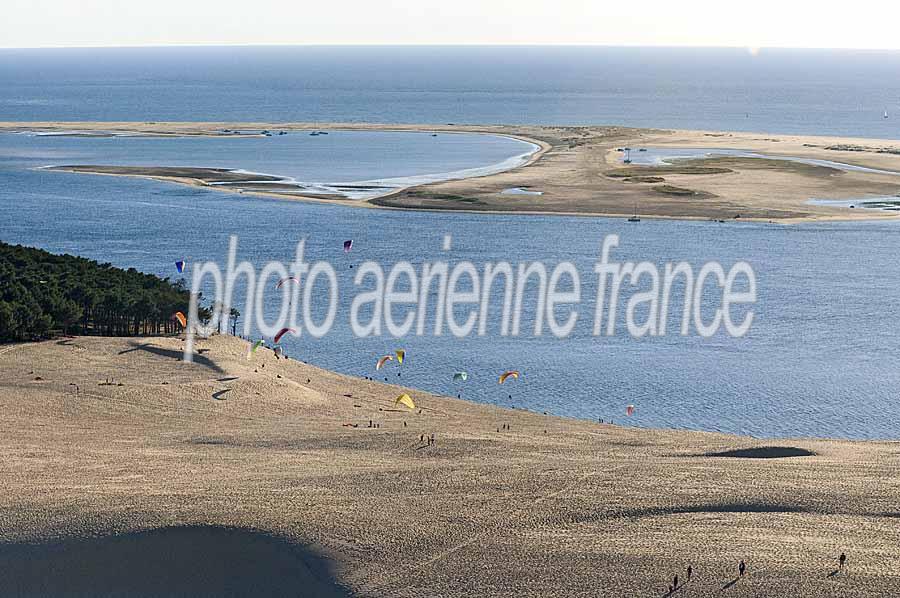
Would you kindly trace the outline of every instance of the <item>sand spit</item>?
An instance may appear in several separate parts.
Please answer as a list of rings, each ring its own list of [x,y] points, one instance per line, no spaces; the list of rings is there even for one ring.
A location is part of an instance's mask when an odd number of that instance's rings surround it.
[[[463,132],[505,135],[538,144],[541,148],[527,164],[499,173],[414,186],[362,201],[341,200],[343,205],[384,208],[584,215],[629,216],[636,210],[642,217],[789,222],[897,218],[897,213],[806,203],[811,199],[858,200],[900,194],[900,177],[887,174],[837,170],[777,160],[730,158],[727,167],[710,172],[657,172],[648,176],[646,167],[622,165],[622,148],[671,148],[738,149],[766,155],[831,161],[864,167],[900,172],[900,141],[700,131],[652,130],[600,126],[412,125],[343,123],[50,123],[0,123],[0,131],[57,133],[95,131],[107,134],[174,135],[223,135],[225,131],[300,131],[359,130]],[[246,187],[246,192],[296,200],[335,201],[326,197],[290,192],[271,186]],[[200,177],[166,177],[149,171],[166,165],[154,165],[143,173],[116,173],[157,178],[190,184],[205,184]],[[526,188],[541,195],[503,193],[510,188]],[[633,176],[622,176],[622,168],[633,172]]]
[[[81,338],[0,347],[0,480],[0,570],[27,580],[9,555],[31,550],[38,562],[60,564],[46,583],[65,583],[74,573],[71,546],[86,546],[86,565],[97,574],[97,592],[123,582],[121,575],[92,567],[97,555],[147,555],[151,560],[135,577],[166,567],[180,584],[188,571],[168,566],[152,546],[156,539],[200,533],[200,545],[221,544],[222,560],[236,561],[230,550],[243,545],[255,560],[214,569],[238,583],[257,573],[292,584],[312,570],[327,589],[359,596],[663,596],[675,574],[692,564],[694,579],[677,592],[692,596],[874,597],[900,595],[900,525],[900,447],[897,443],[754,439],[696,432],[635,429],[474,404],[406,389],[417,401],[416,411],[393,406],[401,387],[338,375],[291,360],[279,360],[266,348],[247,360],[247,343],[227,336],[203,341],[194,365],[179,361],[180,338],[119,339]],[[849,572],[835,573],[839,552],[849,554]],[[744,558],[750,575],[736,581],[736,564]],[[434,446],[420,439],[435,433]],[[65,553],[57,561],[52,546]]]

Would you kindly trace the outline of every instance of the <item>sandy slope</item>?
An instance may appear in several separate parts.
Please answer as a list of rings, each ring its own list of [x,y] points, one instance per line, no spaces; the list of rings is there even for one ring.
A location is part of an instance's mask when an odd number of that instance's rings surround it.
[[[248,187],[246,192],[290,199],[333,202],[361,207],[404,208],[439,210],[629,216],[636,210],[643,216],[686,219],[733,219],[787,222],[895,218],[899,213],[807,204],[808,199],[858,199],[900,195],[900,176],[795,166],[788,162],[766,163],[750,159],[732,160],[728,172],[716,174],[665,174],[664,181],[636,182],[608,176],[622,166],[617,148],[658,146],[744,149],[772,155],[814,158],[900,172],[900,141],[724,132],[651,130],[596,126],[470,125],[451,124],[420,125],[345,123],[228,123],[48,122],[30,123],[0,122],[0,131],[44,131],[77,133],[87,131],[156,135],[220,135],[224,129],[254,132],[265,130],[411,130],[488,133],[512,136],[535,142],[543,149],[529,165],[492,175],[418,186],[368,201],[351,201],[318,196],[305,198],[292,193]],[[145,173],[117,172],[201,186],[209,173],[177,177],[149,165]],[[502,192],[513,187],[524,187],[543,195],[509,195]],[[666,193],[662,184],[688,191],[688,195]],[[82,172],[101,165],[77,165]],[[98,172],[110,173],[110,168],[98,168]]]
[[[296,542],[333,561],[335,579],[358,596],[661,596],[674,574],[693,564],[695,579],[678,593],[685,596],[888,596],[900,594],[900,444],[803,440],[761,442],[725,435],[632,429],[495,408],[411,391],[422,413],[392,407],[400,388],[337,375],[293,361],[277,360],[268,349],[247,361],[245,343],[226,336],[203,342],[195,365],[179,362],[180,339],[116,339],[90,338],[0,347],[0,481],[0,536],[5,544],[116,535],[181,525],[237,527]],[[785,458],[745,458],[780,455],[779,448],[722,457],[703,454],[754,447],[795,447],[816,455]],[[840,550],[848,551],[852,573],[831,576]],[[729,586],[740,558],[748,561],[751,576]],[[435,447],[419,442],[421,433],[436,435]],[[16,547],[0,547],[0,562]],[[233,575],[250,574],[254,568],[240,567]],[[155,550],[139,542],[133,550]],[[183,547],[174,535],[168,545]],[[271,582],[271,570],[258,569]]]

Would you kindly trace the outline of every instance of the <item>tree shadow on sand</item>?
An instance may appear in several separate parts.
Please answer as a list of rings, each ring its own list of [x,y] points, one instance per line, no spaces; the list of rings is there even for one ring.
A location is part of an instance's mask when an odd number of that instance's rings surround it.
[[[211,526],[165,528],[98,538],[72,539],[50,544],[0,544],[0,569],[3,581],[3,596],[29,597],[34,596],[126,596],[130,597],[173,596],[210,597],[215,596],[302,596],[330,598],[348,598],[352,595],[337,583],[326,560],[303,547],[280,538],[255,531]]]
[[[175,350],[158,347],[149,343],[142,343],[130,342],[131,348],[120,351],[117,355],[121,355],[137,351],[143,351],[155,355],[179,360],[183,360],[183,352]],[[212,370],[217,373],[224,375],[225,371],[211,360],[203,355],[195,354],[193,358],[193,363]]]

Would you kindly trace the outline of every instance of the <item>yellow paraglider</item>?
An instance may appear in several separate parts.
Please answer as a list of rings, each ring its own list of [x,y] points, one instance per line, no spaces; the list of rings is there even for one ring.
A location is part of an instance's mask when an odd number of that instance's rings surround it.
[[[378,360],[376,364],[376,370],[381,370],[384,365],[387,361],[391,361],[394,359],[393,356],[389,355],[385,355]]]
[[[397,358],[398,364],[402,364],[404,360],[405,356],[405,350],[401,349],[397,349],[395,352]]]
[[[497,383],[502,384],[509,378],[518,379],[520,375],[518,371],[508,371],[501,374]]]
[[[416,409],[416,406],[412,398],[408,394],[404,393],[397,397],[395,401],[394,405],[402,404],[412,410]]]

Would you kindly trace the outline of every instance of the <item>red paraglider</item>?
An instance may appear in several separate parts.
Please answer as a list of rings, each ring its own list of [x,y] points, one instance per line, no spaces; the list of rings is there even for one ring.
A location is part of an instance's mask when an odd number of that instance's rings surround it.
[[[289,332],[292,334],[296,334],[296,330],[292,328],[285,328],[281,329],[275,336],[273,342],[277,344],[284,335]]]

